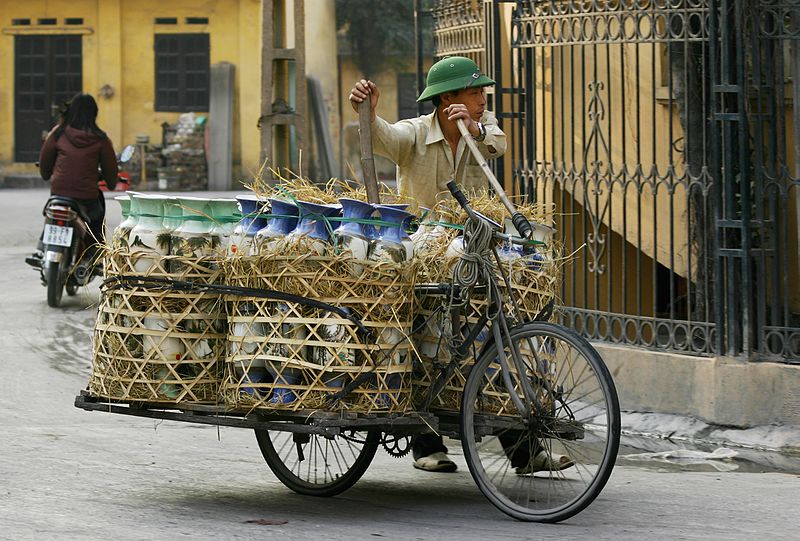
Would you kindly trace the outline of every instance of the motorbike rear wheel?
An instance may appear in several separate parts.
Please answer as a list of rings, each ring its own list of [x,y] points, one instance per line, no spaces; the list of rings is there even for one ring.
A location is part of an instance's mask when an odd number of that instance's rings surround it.
[[[45,280],[47,284],[47,302],[49,307],[59,307],[62,297],[64,288],[64,284],[61,280],[60,265],[58,262],[51,261],[46,263],[44,274]]]

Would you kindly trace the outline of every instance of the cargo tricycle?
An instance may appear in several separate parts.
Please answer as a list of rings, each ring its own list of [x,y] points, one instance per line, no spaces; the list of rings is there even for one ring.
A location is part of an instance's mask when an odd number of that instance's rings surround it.
[[[527,220],[514,216],[520,236],[504,234],[498,224],[473,210],[454,182],[448,186],[468,217],[464,227],[464,250],[449,282],[414,284],[414,294],[425,299],[426,312],[414,320],[414,334],[438,321],[447,323],[447,330],[439,327],[436,354],[426,366],[428,377],[408,402],[398,402],[402,389],[389,372],[382,373],[378,368],[397,361],[393,348],[383,348],[383,361],[341,380],[343,371],[328,378],[315,407],[292,408],[278,391],[279,373],[265,391],[256,383],[239,387],[237,397],[252,399],[253,408],[231,408],[229,404],[187,403],[160,404],[144,400],[117,400],[85,390],[75,400],[78,408],[159,419],[253,429],[263,457],[276,476],[291,490],[307,496],[336,496],[354,485],[366,471],[380,446],[396,457],[408,453],[413,436],[431,432],[460,440],[470,473],[482,493],[502,512],[521,521],[554,522],[565,520],[587,507],[602,492],[615,464],[620,435],[619,404],[612,378],[600,355],[589,342],[569,328],[550,322],[554,308],[552,300],[533,316],[522,314],[510,280],[496,248],[501,242],[525,245]],[[108,276],[105,288],[133,288],[259,299],[272,306],[281,302],[304,307],[352,330],[352,351],[377,339],[381,331],[355,316],[353,310],[285,291],[153,277]],[[371,408],[342,407],[368,388]],[[231,322],[244,321],[258,303],[244,302]],[[309,334],[302,338],[306,349],[316,343]],[[155,340],[145,321],[145,340]],[[567,458],[553,465],[551,457],[563,455]],[[268,403],[277,405],[274,409],[258,407]],[[128,320],[140,317],[128,310]],[[340,370],[352,370],[346,362]]]

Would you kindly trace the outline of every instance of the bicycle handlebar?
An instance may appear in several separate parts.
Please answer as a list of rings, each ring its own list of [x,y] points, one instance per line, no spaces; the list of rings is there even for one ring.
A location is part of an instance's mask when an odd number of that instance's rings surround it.
[[[467,200],[463,193],[458,186],[454,179],[447,182],[446,186],[454,198],[459,204],[467,213],[471,218],[475,217],[473,211],[469,205]]]
[[[526,218],[520,213],[516,211],[515,207],[508,198],[499,182],[495,177],[468,130],[463,120],[460,118],[455,121],[463,139],[486,176],[490,185],[495,191],[497,195],[512,217],[512,222],[522,237],[526,239],[530,239],[532,235],[532,229]],[[448,182],[448,187],[455,198],[455,193]],[[466,209],[465,204],[459,201],[459,204]],[[461,198],[466,202],[462,193]]]
[[[473,210],[470,206],[467,199],[454,180],[450,180],[446,186],[454,198],[465,211],[471,219],[482,220],[486,220],[486,218]],[[532,229],[528,220],[520,212],[515,212],[512,216],[512,222],[514,226],[520,234],[523,239],[530,240],[532,233]],[[504,235],[495,231],[493,236],[506,240],[511,239],[511,235]]]

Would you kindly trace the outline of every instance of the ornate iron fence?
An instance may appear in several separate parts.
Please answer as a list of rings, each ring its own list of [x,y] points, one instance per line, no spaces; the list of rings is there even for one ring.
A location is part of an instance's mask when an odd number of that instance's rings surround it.
[[[471,58],[480,66],[485,69],[486,47],[487,42],[485,32],[484,4],[482,0],[461,0],[457,1],[437,0],[434,7],[431,11],[434,20],[435,56],[440,57],[455,55],[465,56]]]
[[[474,53],[474,31],[459,34],[458,28],[481,28],[487,39],[485,57],[478,57],[498,82],[493,105],[512,143],[499,172],[513,191],[550,205],[567,254],[574,254],[564,271],[563,320],[592,339],[700,355],[736,355],[750,359],[800,362],[800,274],[798,270],[800,195],[800,89],[793,84],[800,72],[800,0],[613,0],[485,1],[481,10],[470,0],[438,3],[433,11],[437,29],[437,55]],[[503,34],[509,20],[510,35]]]
[[[725,104],[740,117],[732,117],[727,131],[737,134],[736,145],[723,145],[723,168],[738,159],[741,176],[724,175],[725,184],[729,189],[722,201],[721,228],[733,226],[730,231],[723,229],[722,256],[734,260],[732,266],[739,265],[741,276],[728,304],[738,301],[739,311],[728,317],[728,326],[736,329],[737,317],[741,313],[741,333],[728,343],[728,351],[741,351],[752,357],[800,363],[800,192],[800,0],[739,0],[719,3],[720,29],[732,28],[736,41],[722,41],[721,59],[727,54],[737,59],[735,74],[720,79],[739,86],[735,105]],[[727,254],[724,250],[741,249],[741,254]],[[741,234],[737,228],[737,221],[741,222]]]

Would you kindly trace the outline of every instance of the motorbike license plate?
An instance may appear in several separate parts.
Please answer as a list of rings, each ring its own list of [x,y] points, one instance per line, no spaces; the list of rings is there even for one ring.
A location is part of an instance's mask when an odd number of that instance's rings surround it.
[[[68,247],[71,245],[73,231],[73,227],[66,227],[49,224],[46,224],[44,230],[43,242],[44,244]]]

